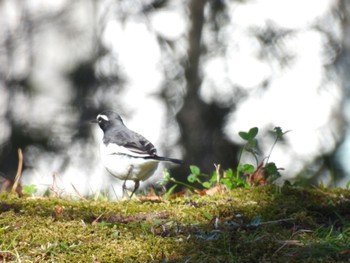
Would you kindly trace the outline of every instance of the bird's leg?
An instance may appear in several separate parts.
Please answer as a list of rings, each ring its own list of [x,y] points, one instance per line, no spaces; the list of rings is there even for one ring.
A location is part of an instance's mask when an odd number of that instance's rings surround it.
[[[123,193],[123,197],[127,197],[131,198],[135,190],[135,188],[130,197],[129,197],[127,193],[126,182],[129,178],[130,175],[133,168],[133,165],[130,165],[128,171],[128,173],[125,180],[124,181],[123,185],[122,186]]]
[[[133,195],[139,187],[140,183],[138,180],[133,181],[135,182],[134,189],[130,196],[130,200],[131,199]]]
[[[126,180],[124,180],[124,182],[122,186],[123,196],[123,198],[129,197],[127,193],[126,184]]]

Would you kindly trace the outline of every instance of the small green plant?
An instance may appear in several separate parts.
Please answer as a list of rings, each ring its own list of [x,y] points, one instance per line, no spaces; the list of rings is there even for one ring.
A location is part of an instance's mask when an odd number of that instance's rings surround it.
[[[32,184],[33,185],[24,185],[22,189],[22,190],[24,194],[33,195],[37,192],[37,188],[36,185]]]
[[[278,168],[274,162],[269,162],[270,157],[274,148],[278,141],[282,139],[284,134],[288,132],[283,132],[280,127],[275,127],[273,131],[275,138],[274,142],[267,157],[259,162],[258,142],[256,138],[258,134],[259,130],[257,127],[252,127],[248,132],[240,131],[239,136],[246,142],[243,146],[240,152],[238,165],[235,172],[231,168],[220,172],[220,165],[215,165],[216,169],[213,172],[211,176],[202,172],[198,166],[194,165],[190,165],[190,173],[187,178],[188,183],[182,182],[172,177],[167,170],[164,174],[164,178],[160,184],[163,185],[170,182],[175,184],[167,190],[165,197],[171,195],[177,186],[181,185],[193,192],[200,192],[200,190],[194,186],[196,183],[205,189],[209,189],[216,185],[222,185],[229,189],[243,187],[247,187],[251,184],[262,184],[271,183],[281,176],[279,172],[280,168]],[[247,153],[250,154],[254,157],[256,164],[242,163],[242,156]]]
[[[255,159],[257,164],[258,162],[258,158],[257,141],[256,137],[258,133],[258,127],[253,127],[255,128],[251,128],[248,132],[242,132],[244,131],[239,132],[239,136],[244,140],[246,141],[246,142],[241,150],[239,157],[239,164],[237,168],[237,174],[240,172],[246,172],[246,171],[241,169],[244,168],[250,170],[253,168],[249,164],[241,165],[241,160],[244,152],[250,153]]]
[[[209,175],[202,173],[201,172],[199,167],[194,165],[191,165],[190,168],[191,173],[189,174],[187,178],[188,182],[193,183],[197,182],[205,188],[210,188],[216,180],[216,175],[214,171],[213,174],[211,177]]]
[[[163,173],[163,178],[160,182],[159,180],[159,185],[164,186],[169,183],[173,183],[173,186],[172,186],[168,189],[164,195],[165,199],[166,198],[173,194],[175,190],[178,185],[181,185],[188,189],[192,192],[195,192],[196,188],[195,187],[184,182],[178,180],[171,176],[168,170],[165,170]]]
[[[246,141],[240,153],[239,158],[239,164],[236,171],[236,177],[243,173],[244,174],[251,175],[250,178],[251,183],[261,183],[272,182],[281,176],[279,172],[280,168],[278,168],[274,162],[269,162],[270,157],[274,148],[279,140],[281,140],[285,134],[290,131],[283,132],[280,127],[275,127],[273,131],[275,138],[274,142],[267,157],[265,157],[266,161],[259,162],[258,153],[259,155],[258,146],[258,142],[256,138],[258,134],[258,128],[254,127],[247,132],[239,131],[239,136]],[[244,153],[248,153],[252,155],[256,162],[256,168],[251,164],[242,164],[241,160]]]
[[[202,173],[201,172],[199,167],[192,165],[190,168],[191,173],[187,178],[188,182],[192,183],[196,182],[198,183],[204,188],[208,189],[212,187],[216,184],[220,184],[225,186],[229,189],[231,189],[239,187],[247,187],[248,185],[245,179],[240,177],[239,175],[238,178],[231,168],[230,169],[224,170],[221,175],[220,169],[220,165],[215,165],[216,169],[217,170],[213,171],[212,176]]]
[[[223,172],[223,176],[220,181],[221,184],[225,185],[228,189],[241,188],[241,187],[245,188],[249,186],[246,179],[235,173],[234,173],[232,169],[229,169]]]

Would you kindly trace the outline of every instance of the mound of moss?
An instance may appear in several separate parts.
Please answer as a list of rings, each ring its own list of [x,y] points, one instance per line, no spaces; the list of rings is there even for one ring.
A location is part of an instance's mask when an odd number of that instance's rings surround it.
[[[0,261],[9,262],[197,262],[347,262],[350,255],[350,192],[343,189],[307,189],[288,186],[277,188],[273,186],[266,186],[244,189],[238,189],[213,196],[201,196],[193,195],[157,202],[133,200],[127,201],[96,201],[68,200],[52,198],[39,198],[19,197],[7,194],[0,195]]]

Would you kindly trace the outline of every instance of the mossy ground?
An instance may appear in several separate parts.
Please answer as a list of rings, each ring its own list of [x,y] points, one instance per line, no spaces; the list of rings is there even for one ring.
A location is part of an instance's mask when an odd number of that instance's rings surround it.
[[[215,196],[187,196],[160,202],[141,202],[136,200],[124,201],[96,201],[66,200],[51,198],[20,198],[7,194],[0,195],[0,261],[5,262],[350,262],[350,192],[345,190],[304,189],[287,186],[280,188],[267,186],[245,189],[238,189]]]

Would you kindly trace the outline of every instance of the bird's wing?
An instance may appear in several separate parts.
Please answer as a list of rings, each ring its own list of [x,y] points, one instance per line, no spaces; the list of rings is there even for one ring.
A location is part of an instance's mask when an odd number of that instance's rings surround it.
[[[123,146],[126,147],[131,151],[138,154],[153,156],[156,155],[156,150],[153,144],[144,138],[143,136],[139,135],[137,140],[129,141]]]
[[[147,157],[156,155],[156,150],[153,144],[146,139],[141,135],[135,132],[128,130],[129,131],[122,130],[117,133],[108,141],[104,140],[104,142],[110,149],[111,154],[116,153],[129,155],[137,157]]]

